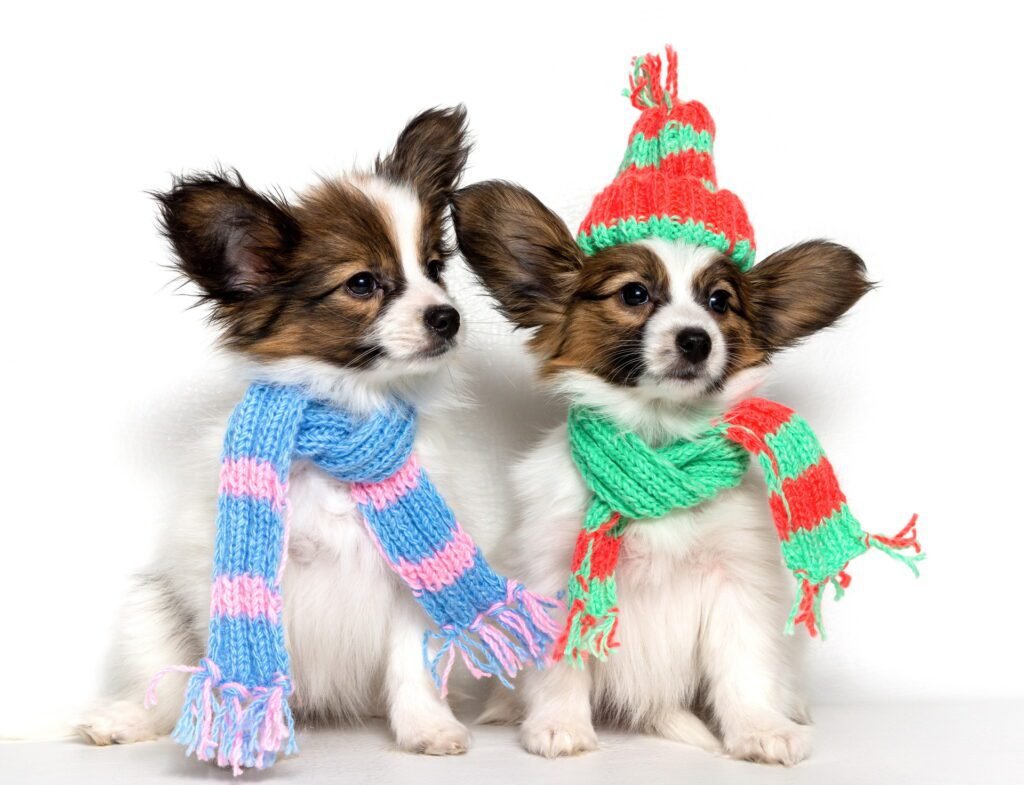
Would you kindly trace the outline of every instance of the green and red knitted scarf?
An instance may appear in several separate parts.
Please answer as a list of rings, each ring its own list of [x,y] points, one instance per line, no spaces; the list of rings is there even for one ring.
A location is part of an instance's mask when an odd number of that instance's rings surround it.
[[[615,635],[618,615],[615,573],[622,537],[632,521],[660,518],[674,509],[693,507],[742,482],[752,454],[759,459],[769,491],[769,503],[786,565],[800,586],[785,631],[803,623],[813,637],[821,628],[821,600],[824,587],[833,584],[838,599],[849,584],[848,563],[870,548],[881,550],[908,565],[917,574],[917,562],[924,558],[916,538],[916,516],[893,538],[865,533],[850,511],[831,466],[809,426],[789,408],[764,399],[749,399],[730,410],[699,439],[678,441],[659,448],[651,448],[634,433],[625,432],[594,409],[574,405],[569,412],[568,431],[573,458],[593,496],[575,550],[567,594],[568,620],[554,651],[555,660],[564,657],[579,665],[591,654],[603,660],[618,643]]]

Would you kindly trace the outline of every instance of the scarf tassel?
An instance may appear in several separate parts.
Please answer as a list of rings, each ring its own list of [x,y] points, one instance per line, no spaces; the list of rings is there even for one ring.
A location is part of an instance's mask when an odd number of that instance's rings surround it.
[[[506,687],[512,689],[511,679],[531,662],[540,668],[545,665],[547,648],[560,629],[549,616],[549,611],[559,606],[559,602],[530,593],[518,582],[509,580],[506,601],[497,603],[479,615],[467,628],[446,625],[438,632],[427,630],[423,643],[424,658],[442,698],[447,695],[448,679],[456,660],[460,658],[474,678],[495,677]],[[442,642],[436,652],[431,655],[430,650],[432,641]]]
[[[826,637],[822,624],[821,603],[823,591],[830,583],[834,588],[836,601],[841,599],[850,584],[851,578],[843,569],[838,574],[817,583],[813,583],[805,577],[800,578],[800,588],[786,624],[786,634],[793,634],[796,625],[805,624],[810,636],[815,637],[820,630],[823,641]],[[919,569],[917,563],[925,558],[918,540],[916,526],[918,517],[915,513],[906,526],[895,535],[891,537],[869,534],[864,537],[865,546],[882,551],[892,558],[903,563],[914,573],[915,577],[919,576]],[[905,553],[913,549],[913,553]]]
[[[554,649],[554,659],[559,660],[565,657],[575,666],[582,667],[588,656],[592,655],[603,661],[607,659],[613,649],[619,646],[617,635],[619,610],[617,606],[610,608],[607,613],[599,617],[587,612],[586,603],[581,599],[577,599],[571,608],[568,620]]]
[[[172,733],[172,738],[186,747],[186,755],[194,755],[200,761],[215,761],[221,767],[231,766],[234,776],[240,776],[246,768],[263,769],[273,764],[278,753],[289,755],[297,752],[293,717],[287,700],[292,690],[288,677],[280,673],[271,686],[248,688],[238,682],[223,682],[219,668],[210,658],[204,658],[199,667],[177,667],[166,669],[154,677],[146,698],[146,706],[156,704],[155,690],[158,682],[169,671],[191,672],[181,715]]]

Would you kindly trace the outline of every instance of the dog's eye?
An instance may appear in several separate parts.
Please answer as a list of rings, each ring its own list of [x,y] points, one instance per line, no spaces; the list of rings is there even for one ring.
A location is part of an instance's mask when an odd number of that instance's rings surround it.
[[[440,260],[434,259],[427,262],[426,266],[426,270],[428,278],[435,283],[439,283],[444,269],[443,264]]]
[[[371,273],[364,271],[354,275],[346,281],[346,289],[354,296],[362,298],[368,297],[377,289],[379,285],[377,281]]]
[[[639,306],[649,301],[649,294],[647,288],[638,282],[630,282],[623,287],[621,291],[621,296],[624,303],[629,306]]]
[[[711,310],[719,314],[723,314],[728,310],[731,298],[731,294],[727,290],[719,289],[712,292],[709,297],[708,306]]]

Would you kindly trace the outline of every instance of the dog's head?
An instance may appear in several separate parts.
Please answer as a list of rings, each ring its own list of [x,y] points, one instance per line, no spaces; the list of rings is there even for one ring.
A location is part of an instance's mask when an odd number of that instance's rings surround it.
[[[467,187],[454,196],[453,212],[457,238],[465,260],[495,297],[501,309],[517,326],[536,329],[529,344],[542,362],[542,373],[589,402],[623,409],[684,404],[697,405],[714,397],[747,371],[767,364],[773,354],[836,322],[870,287],[862,260],[846,247],[823,241],[806,242],[775,253],[745,273],[717,251],[680,242],[649,240],[616,246],[584,256],[563,221],[525,190],[505,182],[491,181]]]
[[[445,230],[447,207],[467,160],[466,117],[463,108],[424,111],[406,126],[391,153],[377,159],[373,170],[322,181],[289,203],[284,198],[256,193],[237,174],[207,173],[178,178],[169,192],[159,194],[162,226],[174,249],[178,269],[199,287],[227,346],[263,363],[309,367],[322,376],[364,374],[383,379],[430,371],[457,343],[461,320],[444,287],[443,273],[450,251]]]

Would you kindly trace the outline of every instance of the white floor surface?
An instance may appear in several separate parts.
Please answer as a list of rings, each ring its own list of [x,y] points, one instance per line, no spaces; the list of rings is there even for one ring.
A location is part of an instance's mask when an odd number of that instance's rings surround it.
[[[375,723],[359,728],[300,732],[300,754],[264,772],[246,772],[244,782],[345,783],[399,783],[403,785],[468,784],[657,785],[661,783],[732,784],[786,783],[790,785],[884,785],[911,783],[934,785],[1024,785],[1024,703],[870,704],[816,708],[815,749],[812,758],[792,770],[721,759],[678,744],[654,738],[632,736],[608,730],[600,732],[601,750],[581,757],[549,761],[526,754],[517,744],[514,728],[474,727],[472,748],[464,757],[430,758],[396,751],[383,724]],[[99,785],[232,781],[229,773],[184,757],[181,748],[166,740],[120,747],[96,748],[74,741],[0,744],[0,784],[5,785],[48,783]]]

